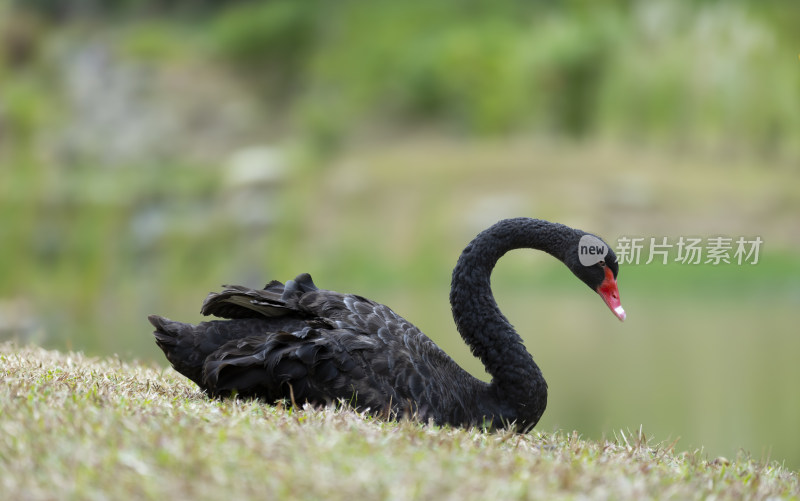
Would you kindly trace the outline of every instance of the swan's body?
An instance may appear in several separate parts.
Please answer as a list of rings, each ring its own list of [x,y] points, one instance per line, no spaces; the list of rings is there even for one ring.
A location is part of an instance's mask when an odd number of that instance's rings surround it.
[[[201,313],[229,319],[190,325],[150,315],[157,342],[175,369],[213,396],[225,396],[233,393],[272,402],[284,399],[321,405],[343,400],[356,408],[388,416],[408,416],[440,424],[494,426],[514,424],[523,431],[534,427],[546,408],[547,386],[539,368],[524,347],[521,339],[498,309],[491,292],[489,278],[495,263],[507,250],[525,247],[546,251],[561,260],[582,280],[599,293],[620,319],[624,319],[616,288],[617,260],[610,248],[604,262],[585,267],[578,262],[578,240],[586,233],[565,226],[534,219],[520,218],[501,221],[477,236],[463,252],[453,273],[451,303],[458,330],[494,378],[487,384],[468,374],[420,330],[387,307],[356,295],[318,289],[306,273],[284,285],[274,280],[261,291],[233,285],[221,292],[208,295]]]

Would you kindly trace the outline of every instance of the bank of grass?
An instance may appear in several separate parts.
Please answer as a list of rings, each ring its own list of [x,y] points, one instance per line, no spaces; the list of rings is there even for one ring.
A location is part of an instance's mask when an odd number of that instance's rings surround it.
[[[709,457],[702,451],[675,453],[672,444],[646,437],[642,431],[619,431],[613,439],[586,441],[576,432],[534,433],[523,435],[434,427],[408,422],[384,422],[344,410],[300,410],[251,402],[209,400],[174,372],[112,358],[95,359],[76,354],[0,344],[0,487],[8,499],[166,499],[178,496],[189,499],[507,499],[555,499],[587,496],[594,499],[759,499],[800,497],[798,474],[773,463],[762,463],[743,454],[731,459]]]

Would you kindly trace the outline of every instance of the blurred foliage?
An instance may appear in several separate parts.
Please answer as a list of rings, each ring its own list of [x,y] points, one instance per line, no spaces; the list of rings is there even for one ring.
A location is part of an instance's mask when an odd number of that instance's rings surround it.
[[[447,303],[448,274],[460,249],[479,229],[503,216],[533,215],[582,226],[604,235],[760,234],[768,250],[756,268],[631,267],[622,271],[621,290],[636,338],[620,335],[599,303],[576,314],[576,285],[557,268],[511,257],[497,269],[501,305],[517,323],[565,334],[536,337],[536,351],[555,390],[544,426],[576,427],[598,436],[620,421],[635,430],[643,419],[648,430],[687,437],[688,445],[774,444],[774,451],[798,464],[798,404],[790,396],[797,378],[798,235],[800,132],[800,10],[779,1],[446,1],[442,2],[134,0],[0,0],[0,337],[15,336],[52,346],[161,359],[143,316],[153,312],[195,322],[203,296],[224,281],[255,285],[307,271],[324,287],[361,293],[391,305],[418,324],[476,375],[482,371],[454,333]],[[553,317],[530,316],[531,305]],[[704,414],[726,424],[715,429]],[[533,279],[549,293],[530,290]]]
[[[258,69],[263,72],[282,73],[296,77],[300,63],[306,58],[313,45],[315,29],[319,21],[317,11],[323,4],[313,1],[306,2],[276,1],[267,3],[249,4],[226,10],[212,24],[211,37],[219,47],[221,56],[246,68]]]
[[[182,27],[177,37],[164,36],[165,30],[134,30],[142,55],[172,44],[207,55],[209,64],[216,60],[234,65],[264,99],[280,98],[283,111],[293,117],[299,132],[326,140],[339,140],[388,116],[407,125],[432,122],[453,130],[482,135],[534,129],[575,136],[598,133],[695,143],[715,142],[720,148],[743,143],[763,150],[798,149],[791,139],[800,133],[800,82],[794,52],[778,49],[799,45],[796,9],[781,9],[781,3],[659,2],[435,2],[338,2],[273,0],[266,2],[160,2],[130,0],[114,2],[17,2],[7,10],[6,34],[18,42],[6,45],[6,62],[36,57],[23,45],[33,46],[87,17],[117,19],[125,13],[124,24]],[[51,28],[31,30],[16,28],[21,18],[51,24]]]

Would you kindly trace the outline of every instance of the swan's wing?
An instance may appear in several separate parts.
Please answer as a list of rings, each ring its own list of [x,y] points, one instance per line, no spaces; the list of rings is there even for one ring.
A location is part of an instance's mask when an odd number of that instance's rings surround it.
[[[229,285],[221,292],[209,294],[203,304],[201,311],[204,315],[212,315],[223,318],[234,319],[250,318],[275,319],[282,317],[291,317],[307,321],[312,327],[317,325],[351,328],[366,336],[379,335],[388,343],[397,341],[396,337],[405,338],[418,338],[429,341],[421,331],[384,305],[357,295],[339,293],[334,291],[318,289],[308,274],[303,274],[284,284],[277,281],[270,282],[264,289],[251,289],[243,286]]]
[[[423,419],[434,416],[439,422],[443,413],[463,408],[460,398],[468,375],[415,326],[386,306],[357,295],[339,293],[317,288],[308,275],[301,275],[284,285],[274,281],[261,290],[229,285],[223,292],[210,294],[203,306],[203,313],[235,319],[260,318],[264,324],[264,332],[231,340],[206,357],[203,369],[203,386],[213,394],[224,395],[234,393],[274,400],[294,397],[295,401],[322,404],[337,400],[345,400],[376,412],[414,413]],[[232,320],[230,329],[240,320]]]
[[[258,397],[270,401],[285,399],[300,403],[325,404],[342,400],[359,409],[369,409],[373,413],[417,414],[424,419],[434,410],[431,395],[432,386],[427,379],[432,373],[423,359],[401,341],[405,336],[392,336],[381,326],[379,334],[346,327],[321,326],[304,328],[293,332],[269,332],[229,341],[205,358],[201,386],[214,395],[225,396],[234,393],[247,397]]]

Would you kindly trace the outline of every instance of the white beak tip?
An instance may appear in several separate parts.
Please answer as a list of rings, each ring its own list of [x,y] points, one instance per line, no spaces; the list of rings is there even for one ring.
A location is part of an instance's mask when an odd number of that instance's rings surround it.
[[[615,314],[620,320],[620,321],[624,321],[626,318],[626,313],[623,308],[622,306],[618,306],[613,310]]]

